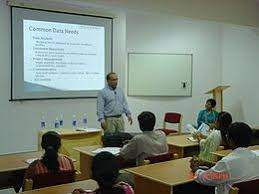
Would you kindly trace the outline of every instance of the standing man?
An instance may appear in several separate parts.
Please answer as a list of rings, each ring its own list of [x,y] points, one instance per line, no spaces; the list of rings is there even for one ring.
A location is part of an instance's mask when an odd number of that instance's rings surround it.
[[[112,72],[110,72],[106,77],[107,83],[108,85],[103,89],[99,92],[97,100],[97,112],[98,120],[101,124],[101,126],[105,131],[105,133],[111,133],[124,131],[125,127],[124,126],[124,121],[122,115],[124,113],[125,113],[127,117],[130,124],[132,124],[132,119],[131,114],[129,110],[127,102],[123,92],[121,88],[117,87],[118,83],[118,77],[116,73]]]

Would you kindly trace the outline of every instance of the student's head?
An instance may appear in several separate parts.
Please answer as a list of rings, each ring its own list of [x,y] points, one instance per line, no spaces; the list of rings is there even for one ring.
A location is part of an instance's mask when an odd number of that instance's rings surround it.
[[[110,74],[107,74],[106,78],[108,85],[109,86],[114,89],[117,87],[118,81],[118,77],[116,73],[112,72],[108,73]]]
[[[116,156],[108,152],[101,152],[93,157],[92,164],[92,171],[93,179],[97,181],[100,188],[98,192],[103,194],[107,192],[104,191],[110,191],[114,188],[113,185],[114,185],[119,173],[119,166]],[[119,193],[114,190],[113,192],[114,193]]]
[[[216,101],[215,100],[211,98],[212,99],[208,99],[206,102],[205,107],[207,110],[212,110],[216,105]]]
[[[220,130],[226,131],[231,123],[232,123],[232,115],[231,117],[230,113],[226,112],[222,111],[224,112],[220,112],[217,117],[216,122],[216,128]]]
[[[248,147],[251,139],[252,134],[252,130],[251,129],[247,124],[240,122],[235,122],[230,125],[227,131],[227,139],[229,146],[233,149],[235,149],[239,147]]]
[[[43,157],[43,162],[50,171],[56,172],[59,170],[58,155],[58,151],[61,145],[61,139],[59,134],[54,131],[47,131],[42,137],[41,147],[45,150],[45,153]]]
[[[138,114],[138,118],[139,126],[142,131],[152,131],[154,128],[156,120],[155,115],[153,113],[148,111],[146,111],[142,112],[139,116]]]

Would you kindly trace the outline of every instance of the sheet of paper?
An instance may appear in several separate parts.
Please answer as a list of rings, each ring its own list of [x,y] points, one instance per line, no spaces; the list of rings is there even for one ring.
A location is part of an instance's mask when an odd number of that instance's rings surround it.
[[[93,128],[84,128],[81,127],[76,129],[78,131],[83,131],[91,133],[92,132],[97,132],[101,131],[101,129]]]
[[[29,158],[31,159],[27,159],[24,161],[28,164],[30,164],[36,160],[40,158]]]
[[[203,123],[202,123],[198,129],[199,132],[206,136],[208,136],[210,133],[210,128],[207,124]]]
[[[102,148],[99,148],[91,152],[96,154],[104,151],[105,151],[109,152],[115,155],[118,155],[120,151],[121,148],[119,147],[106,147]]]
[[[198,142],[198,140],[193,137],[188,137],[187,139],[193,142]]]

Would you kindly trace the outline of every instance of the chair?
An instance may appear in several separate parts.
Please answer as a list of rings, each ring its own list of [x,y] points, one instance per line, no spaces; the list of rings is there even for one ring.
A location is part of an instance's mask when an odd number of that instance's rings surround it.
[[[259,179],[254,180],[250,181],[249,181],[237,183],[233,185],[233,188],[237,188],[239,192],[235,193],[232,194],[258,194],[259,192]]]
[[[236,187],[231,187],[229,191],[229,194],[238,194],[239,193],[239,189]]]
[[[150,164],[162,162],[171,160],[176,159],[178,158],[178,154],[174,153],[176,154],[172,153],[164,153],[162,154],[156,155],[148,157],[145,158],[144,163],[145,164]]]
[[[23,189],[21,190],[26,191],[34,189],[33,188],[33,180],[31,179],[25,179],[23,185]]]
[[[58,173],[54,174],[50,172],[48,173],[36,175],[32,180],[33,181],[32,188],[33,189],[37,189],[39,188],[52,186],[62,184],[70,183],[75,181],[75,170],[70,170],[72,171],[63,171],[60,173]]]
[[[169,113],[165,113],[163,125],[163,129],[158,129],[161,130],[167,135],[172,135],[177,134],[177,135],[181,134],[181,125],[182,115],[179,113],[171,112],[167,112]],[[178,124],[178,128],[177,130],[175,129],[171,129],[166,127],[167,123],[176,124]]]

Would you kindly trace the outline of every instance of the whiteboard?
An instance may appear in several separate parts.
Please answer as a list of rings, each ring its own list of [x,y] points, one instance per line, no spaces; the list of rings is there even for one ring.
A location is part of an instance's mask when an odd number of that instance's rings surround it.
[[[192,96],[192,64],[193,54],[171,54],[149,53],[128,53],[128,95],[131,96]]]

